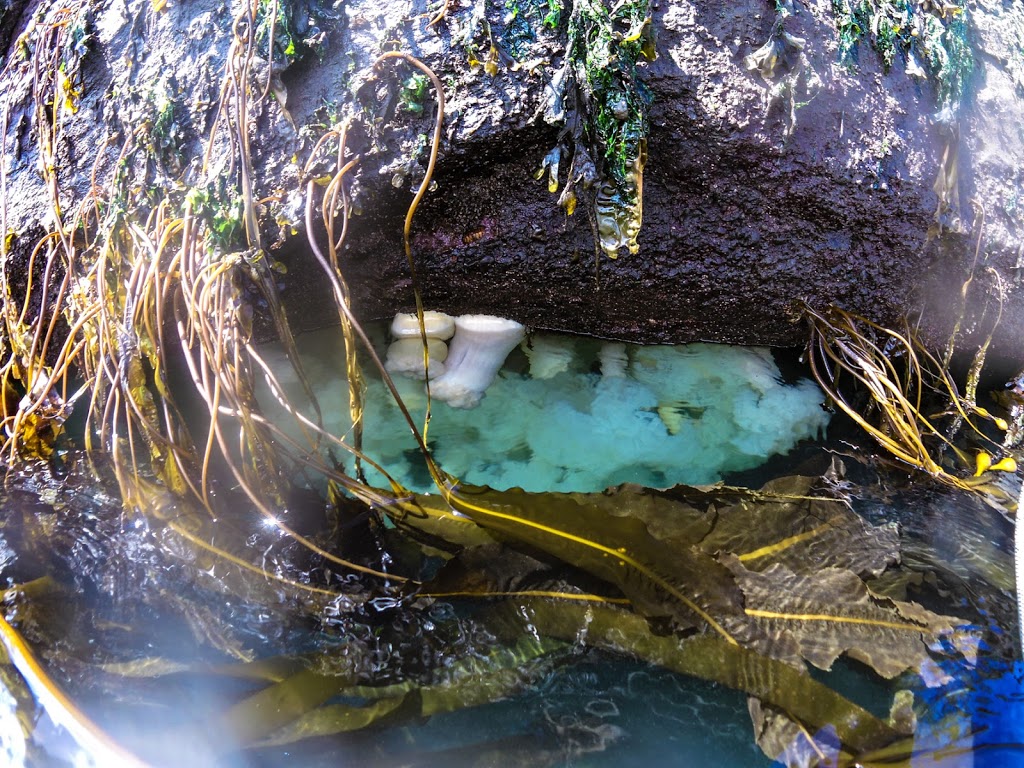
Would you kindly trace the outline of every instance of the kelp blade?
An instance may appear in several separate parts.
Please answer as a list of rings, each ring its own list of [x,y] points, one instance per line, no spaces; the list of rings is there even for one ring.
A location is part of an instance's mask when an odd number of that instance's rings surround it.
[[[676,672],[719,683],[754,696],[783,710],[815,731],[830,725],[834,727],[843,744],[855,752],[880,748],[901,738],[902,734],[891,726],[794,667],[728,643],[712,635],[702,635],[680,640],[677,636],[655,636],[644,619],[631,613],[600,605],[580,605],[559,601],[529,599],[524,601],[531,622],[541,634],[632,655]]]
[[[704,552],[692,547],[680,550],[653,538],[640,520],[611,515],[591,500],[597,494],[528,494],[518,490],[503,491],[460,485],[444,495],[451,509],[489,531],[519,544],[538,549],[618,586],[639,610],[658,616],[669,616],[681,626],[707,624],[729,642],[756,643],[755,628],[742,611],[742,597],[727,570]],[[437,509],[436,498],[415,496],[409,501],[401,500],[395,513],[399,520],[410,514],[431,517],[424,509]]]

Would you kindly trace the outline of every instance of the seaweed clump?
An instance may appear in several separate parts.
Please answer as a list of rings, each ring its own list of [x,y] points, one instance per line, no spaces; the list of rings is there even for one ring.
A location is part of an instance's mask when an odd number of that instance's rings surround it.
[[[582,0],[574,5],[568,20],[567,58],[563,68],[554,75],[545,115],[547,122],[565,124],[558,146],[549,154],[539,175],[548,169],[552,193],[558,189],[558,166],[561,154],[572,155],[568,179],[558,202],[570,214],[575,210],[579,191],[594,188],[594,214],[600,249],[613,259],[623,246],[635,255],[642,218],[642,176],[647,157],[648,115],[652,95],[639,76],[639,65],[654,58],[648,0],[636,0],[611,4],[599,0]]]
[[[833,307],[822,313],[807,307],[805,311],[811,327],[808,358],[813,375],[834,403],[891,455],[904,464],[924,472],[947,486],[983,494],[990,502],[1013,507],[1013,501],[1000,486],[991,471],[1017,472],[1017,463],[1008,447],[1009,441],[993,439],[986,424],[1003,433],[1009,429],[1009,422],[976,403],[977,388],[988,345],[988,340],[977,350],[962,391],[950,373],[951,345],[942,361],[928,350],[911,327],[898,331],[877,325],[867,319]],[[856,407],[844,393],[841,381],[852,380],[868,395],[868,407]],[[973,456],[957,444],[956,437],[964,430],[977,446]],[[1000,296],[1005,289],[999,276],[992,272]]]
[[[958,109],[975,65],[968,38],[968,13],[964,0],[948,3],[877,0],[833,0],[839,38],[839,57],[842,62],[851,66],[856,62],[860,43],[866,38],[881,58],[886,72],[892,67],[898,55],[903,57],[908,75],[929,79],[935,84],[938,109]]]
[[[786,121],[785,138],[789,138],[796,125],[796,112],[798,105],[796,98],[798,87],[803,79],[807,92],[818,80],[808,66],[804,51],[806,40],[791,33],[786,29],[788,21],[795,13],[791,0],[777,0],[775,18],[768,41],[744,59],[744,67],[749,71],[758,73],[768,88],[766,99],[766,113],[779,103],[786,109]]]
[[[902,57],[908,75],[931,83],[934,87],[937,110],[934,120],[945,143],[939,171],[933,188],[938,198],[932,234],[963,231],[958,190],[958,164],[961,106],[967,97],[974,66],[974,58],[969,40],[969,21],[966,0],[946,2],[898,0],[832,0],[837,24],[840,60],[852,68],[856,61],[860,44],[866,39],[881,58],[885,70],[889,71],[898,56]]]

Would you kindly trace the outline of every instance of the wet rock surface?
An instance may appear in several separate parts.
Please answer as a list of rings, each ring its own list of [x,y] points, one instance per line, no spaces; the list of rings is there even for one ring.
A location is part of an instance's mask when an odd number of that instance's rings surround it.
[[[1024,291],[1019,284],[1024,257],[1024,56],[1024,9],[1012,1],[977,1],[967,5],[975,69],[959,123],[959,208],[945,214],[937,234],[935,182],[950,144],[931,83],[910,73],[899,55],[888,72],[869,44],[860,45],[854,65],[842,62],[832,2],[818,0],[796,5],[785,29],[805,44],[769,78],[744,63],[775,33],[773,3],[659,2],[651,6],[658,58],[640,69],[653,94],[639,253],[610,260],[596,249],[592,202],[583,199],[570,217],[535,174],[563,127],[544,120],[553,82],[565,63],[565,27],[521,26],[505,4],[477,0],[447,3],[447,17],[431,26],[436,5],[349,0],[335,7],[308,3],[286,7],[298,51],[289,67],[255,66],[252,82],[275,93],[254,110],[250,139],[256,198],[261,199],[265,244],[288,271],[280,285],[297,327],[315,327],[335,320],[330,294],[308,250],[298,199],[300,169],[318,135],[345,115],[357,118],[350,143],[361,158],[352,191],[354,212],[342,265],[362,318],[386,317],[412,306],[411,280],[402,245],[402,220],[426,166],[435,102],[428,88],[418,104],[402,100],[401,88],[413,70],[392,61],[371,72],[381,50],[407,50],[439,73],[448,99],[439,165],[411,229],[418,275],[426,305],[455,314],[481,312],[507,316],[530,326],[646,342],[709,341],[790,346],[805,341],[799,303],[834,304],[889,325],[920,309],[926,336],[941,344],[959,313],[961,287],[971,273],[978,238],[983,244],[969,292],[968,343],[985,338],[995,306],[998,273],[1005,301],[995,349],[1008,361],[1023,355]],[[112,165],[131,131],[154,120],[167,99],[176,106],[177,128],[147,168],[134,168],[148,184],[183,185],[203,162],[204,140],[214,119],[236,8],[204,0],[167,6],[111,0],[89,5],[90,47],[81,60],[83,89],[77,113],[66,115],[57,153],[62,206],[69,212],[84,197],[96,159]],[[0,81],[7,102],[6,228],[17,233],[7,263],[25,265],[49,202],[31,132],[31,71],[18,59],[17,36],[44,5],[11,4],[4,18],[7,68]],[[210,162],[227,162],[226,137],[219,137]]]

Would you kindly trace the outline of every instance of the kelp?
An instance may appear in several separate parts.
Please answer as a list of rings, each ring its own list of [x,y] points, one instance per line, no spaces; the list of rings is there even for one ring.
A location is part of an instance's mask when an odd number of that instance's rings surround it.
[[[566,59],[562,67],[553,74],[544,111],[545,121],[562,126],[558,144],[544,161],[537,178],[549,172],[548,189],[553,193],[558,190],[558,157],[570,158],[567,176],[558,204],[572,215],[580,195],[593,195],[596,245],[610,258],[615,258],[624,246],[632,255],[637,252],[643,205],[643,174],[647,158],[648,112],[652,96],[640,77],[638,65],[654,58],[649,1],[643,0],[610,3],[606,0],[581,0],[572,4],[567,23]]]
[[[994,500],[1013,503],[993,482],[988,470],[1016,471],[1016,463],[1010,455],[998,462],[991,458],[1004,452],[1000,444],[988,436],[981,424],[987,420],[1004,429],[1006,424],[960,392],[946,363],[940,362],[908,327],[903,333],[879,325],[857,315],[834,308],[822,313],[808,307],[804,308],[812,329],[808,359],[813,375],[835,404],[895,458],[934,477],[937,481],[956,488],[984,493]],[[943,416],[956,418],[956,428],[963,423],[982,446],[976,458],[968,455],[938,423]],[[844,395],[841,382],[848,378],[867,391],[878,421],[852,405]],[[935,415],[928,413],[928,404],[934,397],[943,398],[945,410]]]
[[[800,576],[779,564],[758,573],[743,569],[735,557],[725,557],[724,562],[734,573],[745,600],[744,613],[756,619],[765,635],[793,640],[801,657],[820,669],[829,670],[840,655],[846,655],[868,665],[884,678],[892,678],[909,668],[922,668],[930,659],[923,639],[949,636],[959,621],[934,614],[917,605],[875,595],[853,572],[844,569],[826,568]]]
[[[28,95],[45,194],[53,229],[33,248],[27,264],[26,287],[22,295],[16,295],[12,287],[19,277],[11,274],[8,256],[17,236],[7,229],[6,212],[0,218],[0,290],[4,332],[0,350],[7,356],[0,368],[3,395],[0,414],[11,455],[18,440],[29,455],[49,456],[77,397],[83,393],[69,391],[67,373],[80,346],[64,343],[61,354],[46,354],[49,343],[59,331],[61,305],[72,288],[66,273],[61,280],[59,256],[73,246],[74,225],[70,223],[62,201],[58,178],[59,156],[65,122],[76,113],[82,90],[80,64],[88,48],[85,40],[89,11],[84,2],[43,7],[18,42],[19,51],[31,65],[31,75],[20,85],[24,92],[5,94],[1,123],[4,148],[10,131],[11,100]],[[6,162],[0,172],[0,193],[6,195]],[[19,65],[18,56],[6,61],[5,71]]]
[[[54,230],[40,240],[28,263],[29,282],[16,297],[10,270],[12,238],[3,238],[3,417],[7,466],[57,455],[63,425],[74,407],[84,411],[84,441],[98,468],[110,461],[123,504],[160,532],[160,551],[180,558],[179,569],[200,582],[212,582],[244,604],[276,606],[293,600],[313,613],[330,610],[350,613],[367,598],[357,575],[376,580],[374,595],[388,594],[406,579],[381,567],[340,557],[335,546],[292,527],[287,511],[297,485],[322,479],[371,505],[402,489],[380,492],[339,470],[332,453],[341,450],[372,464],[360,451],[361,373],[355,345],[376,353],[348,310],[348,292],[339,267],[349,212],[346,185],[357,161],[347,146],[348,124],[329,130],[312,149],[305,170],[307,235],[337,298],[353,424],[351,440],[325,432],[311,386],[304,389],[313,414],[284,401],[285,410],[299,424],[299,440],[265,417],[255,395],[254,377],[263,377],[283,402],[283,390],[254,347],[253,296],[263,301],[300,381],[306,381],[278,295],[275,275],[281,268],[263,247],[249,145],[254,117],[264,107],[272,84],[257,81],[254,64],[257,47],[273,51],[278,8],[254,1],[240,4],[234,16],[230,51],[202,167],[174,184],[157,184],[151,173],[162,161],[141,131],[110,137],[97,153],[89,193],[75,210],[63,210],[53,156],[70,111],[56,94],[58,70],[69,78],[75,71],[58,65],[66,38],[66,18],[61,13],[25,33],[32,58],[25,74],[35,85],[37,139],[48,167]],[[309,579],[307,570],[267,560],[239,528],[239,509],[255,510],[267,531],[279,531],[317,560],[358,580]],[[231,629],[193,597],[166,590],[152,597],[174,605],[198,642],[232,658],[252,659],[252,653]],[[411,56],[400,54],[432,80],[439,102],[431,164],[405,223],[407,254],[412,217],[429,184],[443,118],[443,92],[432,72]],[[4,139],[10,136],[9,113],[16,93],[3,97]],[[315,241],[318,225],[328,236],[325,250]],[[30,76],[33,68],[53,74],[53,80]],[[186,415],[198,406],[208,421]]]
[[[917,457],[912,463],[931,472],[933,468],[923,441],[936,434],[945,444],[940,450],[953,452],[962,463],[975,470],[969,485],[996,492],[983,478],[989,470],[1015,471],[1017,465],[1010,449],[1015,445],[1011,422],[992,413],[977,403],[978,388],[990,345],[1001,320],[1008,286],[997,269],[979,265],[985,234],[985,210],[976,205],[975,214],[977,229],[974,255],[968,276],[961,286],[956,318],[941,357],[927,349],[907,319],[902,330],[886,329],[853,314],[833,308],[822,314],[806,308],[812,328],[811,348],[818,344],[818,357],[811,353],[811,366],[821,385],[823,376],[831,381],[823,387],[831,394],[835,392],[840,372],[849,364],[870,379],[871,399],[894,428],[888,430],[893,443],[881,442],[892,451],[894,445],[903,443],[904,453]],[[970,292],[984,291],[984,301],[980,314],[973,319],[976,328],[986,328],[984,339],[973,350],[961,393],[951,372],[954,356],[962,340]],[[981,446],[972,461],[953,445],[953,438],[967,428],[969,437]],[[829,338],[835,338],[839,361],[834,371],[827,359]],[[984,429],[986,422],[1006,434],[1000,444]],[[943,409],[927,416],[919,411],[923,404]],[[1004,404],[1012,416],[1012,398]],[[815,367],[816,358],[822,361],[821,370]],[[848,406],[832,398],[845,411]]]
[[[845,764],[872,742],[844,729],[843,722],[858,723],[863,714],[838,698],[827,704],[832,691],[808,691],[801,659],[827,670],[841,654],[858,659],[889,679],[909,669],[930,675],[933,664],[927,647],[943,636],[955,643],[960,619],[938,616],[915,604],[874,594],[863,580],[897,568],[900,547],[894,526],[871,527],[828,490],[837,477],[823,485],[807,477],[782,478],[757,491],[734,488],[679,488],[664,492],[626,486],[605,494],[527,494],[458,487],[448,489],[446,505],[430,497],[409,498],[390,511],[398,525],[415,527],[433,537],[454,530],[452,540],[466,547],[421,594],[434,599],[513,598],[515,604],[530,606],[529,620],[541,633],[632,654],[677,670],[744,690],[814,733],[827,726],[839,729]],[[575,593],[573,588],[498,572],[495,538],[574,566],[607,583],[602,597]],[[798,692],[794,697],[830,714],[818,721],[793,709],[793,701],[781,701],[779,689]],[[896,738],[895,728],[872,719],[880,742]],[[479,548],[483,552],[449,578],[444,573]],[[663,627],[668,618],[669,635],[654,635],[651,627]],[[487,538],[471,535],[475,523],[489,532]],[[496,572],[493,582],[481,577],[481,570]],[[773,682],[759,685],[760,673]],[[788,677],[784,685],[774,675]]]
[[[683,674],[717,682],[745,692],[757,698],[774,702],[800,721],[815,729],[831,726],[836,729],[843,744],[855,751],[867,750],[896,741],[901,734],[893,726],[877,718],[802,672],[788,665],[731,645],[710,635],[698,636],[680,641],[675,637],[654,635],[637,615],[601,606],[581,607],[529,601],[529,620],[543,633],[569,640],[582,640],[591,645],[634,655]]]
[[[871,596],[861,579],[898,569],[899,547],[891,526],[867,525],[836,493],[842,482],[837,466],[823,479],[796,476],[777,479],[756,490],[720,486],[659,491],[627,486],[602,494],[526,494],[450,488],[449,505],[439,496],[406,497],[387,510],[403,528],[421,525],[431,542],[455,528],[448,563],[427,584],[406,584],[405,595],[386,610],[416,614],[448,601],[461,605],[490,640],[419,668],[397,657],[382,680],[354,642],[299,657],[259,658],[243,664],[200,663],[153,657],[101,665],[102,689],[123,695],[127,687],[154,680],[223,679],[258,688],[222,711],[174,727],[171,739],[188,743],[194,730],[219,734],[219,750],[272,749],[312,738],[415,722],[430,716],[514,696],[527,684],[590,647],[630,656],[745,692],[810,734],[835,727],[842,759],[901,741],[906,727],[869,714],[807,673],[802,658],[827,668],[840,652],[862,660],[886,676],[929,664],[925,642],[947,637],[958,620],[935,616],[912,604]],[[350,591],[348,599],[302,598],[300,584],[290,587],[232,563],[226,556],[250,533],[210,521],[197,509],[181,521],[198,543],[209,537],[224,554],[168,547],[163,558],[189,557],[186,581],[215,568],[220,576],[205,586],[264,615],[283,599],[302,615],[323,616],[328,607],[356,619],[373,601]],[[196,641],[227,659],[237,655],[215,633],[218,618],[209,614],[190,626]],[[679,602],[682,596],[729,630],[740,625],[753,639],[736,630],[731,643]],[[182,515],[168,494],[161,516],[171,520]],[[693,572],[694,563],[712,568],[720,586]],[[613,534],[619,539],[607,559],[601,549]],[[164,592],[155,599],[175,605],[176,595]],[[21,602],[39,600],[38,590],[27,590]],[[663,552],[681,552],[674,563]],[[181,535],[169,528],[161,539]],[[147,567],[162,571],[159,559]]]
[[[552,661],[564,647],[563,643],[548,639],[537,640],[528,636],[522,636],[510,647],[495,650],[483,658],[470,658],[455,662],[443,673],[443,679],[435,683],[424,685],[409,681],[387,686],[363,686],[351,688],[336,688],[335,693],[358,703],[335,703],[309,711],[278,730],[251,744],[255,748],[284,745],[312,737],[329,736],[373,726],[408,721],[485,704],[513,696],[550,669]]]
[[[377,492],[337,469],[329,453],[340,450],[360,456],[361,386],[356,344],[369,344],[347,314],[348,293],[337,262],[347,228],[346,176],[357,164],[346,146],[347,124],[327,132],[313,149],[306,167],[308,236],[315,238],[314,201],[319,179],[327,179],[320,214],[328,239],[326,255],[311,241],[337,297],[354,429],[350,442],[323,431],[317,402],[307,382],[305,390],[314,415],[286,403],[303,436],[297,441],[265,418],[254,394],[254,378],[261,375],[279,397],[282,390],[254,347],[251,295],[263,298],[300,381],[306,381],[277,292],[274,259],[263,249],[249,155],[250,122],[268,96],[268,88],[258,88],[252,65],[258,38],[269,48],[274,25],[261,26],[268,9],[255,2],[242,4],[237,13],[218,106],[200,175],[187,184],[147,188],[152,158],[140,135],[127,135],[115,161],[106,145],[97,154],[90,195],[63,220],[58,190],[51,190],[57,229],[40,240],[29,264],[29,274],[39,273],[35,259],[45,260],[41,281],[28,283],[23,301],[15,302],[7,273],[3,280],[8,361],[2,368],[7,458],[49,457],[73,407],[86,407],[85,447],[110,452],[126,505],[146,509],[153,479],[180,497],[189,496],[215,518],[230,495],[225,488],[237,487],[268,522],[325,559],[363,573],[374,570],[339,558],[289,526],[275,510],[284,507],[296,477],[325,478],[373,503]],[[34,65],[51,64],[50,33],[58,50],[63,43],[61,25],[41,30]],[[205,430],[184,414],[198,404],[209,416]],[[430,181],[429,172],[408,216],[409,220]],[[433,153],[436,157],[443,106],[439,109]],[[59,111],[51,121],[56,132],[67,114]],[[38,138],[48,146],[58,140],[53,134]],[[5,238],[4,269],[10,265]]]
[[[454,510],[490,532],[556,556],[572,565],[613,584],[642,611],[649,610],[661,616],[667,615],[683,626],[693,626],[695,622],[709,626],[734,645],[739,639],[754,642],[748,635],[749,624],[739,608],[740,594],[730,587],[727,571],[711,557],[693,547],[688,551],[669,546],[650,535],[642,522],[625,516],[619,517],[606,514],[599,506],[588,504],[586,494],[551,494],[541,496],[515,491],[499,492],[481,488],[459,487],[448,494],[448,502]]]
[[[541,551],[616,587],[638,613],[652,619],[669,619],[678,632],[704,627],[728,643],[754,649],[790,663],[802,658],[827,669],[840,654],[849,651],[887,678],[927,660],[922,640],[948,634],[960,621],[934,615],[915,606],[872,595],[854,570],[842,567],[844,554],[870,549],[889,538],[890,548],[880,562],[850,566],[875,577],[900,557],[890,529],[873,530],[865,523],[850,525],[851,512],[841,513],[842,501],[808,493],[812,483],[797,477],[789,486],[805,493],[786,496],[776,486],[758,491],[725,490],[723,495],[747,496],[733,507],[717,505],[713,489],[697,508],[658,496],[647,490],[624,487],[615,494],[538,494],[459,487],[448,490],[449,512],[426,500],[405,501],[392,513],[401,524],[415,525],[425,517],[465,518],[515,546]],[[701,530],[701,518],[729,519],[731,510],[741,510],[736,524],[752,532],[738,553],[724,549],[715,529]],[[759,497],[789,508],[789,523],[755,528],[743,508],[757,505]],[[659,520],[686,521],[671,531],[649,527],[632,509],[639,507],[649,515],[653,494]],[[794,548],[812,547],[816,558],[797,558],[799,574],[784,565]],[[821,655],[814,641],[824,642],[833,655]],[[807,509],[812,504],[816,523],[809,531]],[[850,544],[859,527],[867,543]],[[756,570],[748,569],[742,560],[756,561]]]
[[[28,664],[35,661],[30,652],[28,657],[11,656],[5,643],[0,643],[0,730],[2,728],[4,753],[14,765],[42,763],[42,757],[33,739],[36,724],[45,712],[42,702],[33,692],[36,687],[52,684],[56,696],[59,690],[47,676],[35,680],[31,686],[28,677],[35,670]],[[11,588],[4,592],[4,605],[8,606],[16,601],[19,596],[26,594],[46,596],[53,588],[52,580],[45,578]],[[10,623],[11,617],[0,617],[4,624],[2,631],[8,642],[27,649],[27,644],[23,636]],[[22,667],[28,675],[21,672]]]
[[[906,722],[880,720],[811,677],[802,669],[731,644],[712,634],[700,634],[682,638],[674,634],[655,634],[650,623],[634,612],[597,597],[558,591],[572,588],[552,583],[544,595],[541,590],[520,593],[512,603],[493,609],[498,621],[494,626],[503,636],[514,637],[526,632],[556,637],[579,646],[593,647],[634,656],[687,675],[714,682],[745,692],[782,710],[814,731],[824,728],[836,728],[848,750],[870,750],[872,744],[890,744],[906,731]],[[463,597],[475,591],[482,597],[479,571],[474,571]],[[846,753],[847,764],[852,764],[853,758]],[[543,572],[546,567],[537,562],[536,567]],[[491,590],[500,587],[500,581],[491,585]]]
[[[851,509],[841,487],[844,466],[835,460],[820,478],[799,475],[782,477],[768,482],[760,489],[733,488],[717,486],[705,489],[678,487],[661,492],[633,489],[628,513],[643,521],[653,535],[676,546],[697,544],[706,553],[731,552],[748,570],[759,571],[771,565],[783,565],[798,573],[828,568],[848,568],[864,578],[879,575],[899,561],[899,536],[896,524],[871,525]]]

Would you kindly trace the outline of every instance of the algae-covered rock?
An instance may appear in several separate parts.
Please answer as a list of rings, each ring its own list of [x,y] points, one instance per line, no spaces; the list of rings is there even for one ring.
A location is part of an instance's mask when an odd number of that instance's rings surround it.
[[[372,67],[382,51],[405,50],[435,70],[446,90],[445,124],[434,181],[412,225],[413,250],[427,303],[454,314],[484,313],[510,317],[529,325],[649,342],[717,341],[792,345],[806,338],[796,302],[840,306],[886,324],[922,308],[926,335],[941,343],[959,314],[960,293],[981,244],[964,331],[979,341],[989,329],[999,292],[1006,298],[995,350],[1012,358],[1024,325],[1019,269],[1024,252],[1024,8],[1011,0],[940,4],[835,2],[619,3],[636,17],[611,18],[601,38],[582,37],[581,24],[617,7],[590,0],[443,3],[292,0],[254,3],[81,0],[72,3],[12,2],[2,5],[5,236],[12,291],[23,290],[28,255],[53,224],[55,201],[66,229],[95,180],[131,177],[126,193],[144,199],[148,189],[179,189],[219,223],[225,250],[245,248],[256,227],[282,273],[280,282],[297,326],[316,326],[333,318],[332,298],[309,254],[304,233],[302,168],[319,136],[350,118],[350,146],[360,162],[349,177],[352,213],[343,268],[362,317],[388,317],[412,304],[410,276],[402,245],[403,218],[426,167],[436,99],[425,77],[397,59]],[[636,252],[609,259],[600,252],[600,196],[617,160],[601,118],[648,131],[624,156],[644,205]],[[575,40],[599,39],[618,69],[613,81],[590,83]],[[219,106],[245,83],[247,125],[241,126]],[[251,178],[241,179],[237,153],[245,145]],[[248,193],[259,221],[240,220]]]

